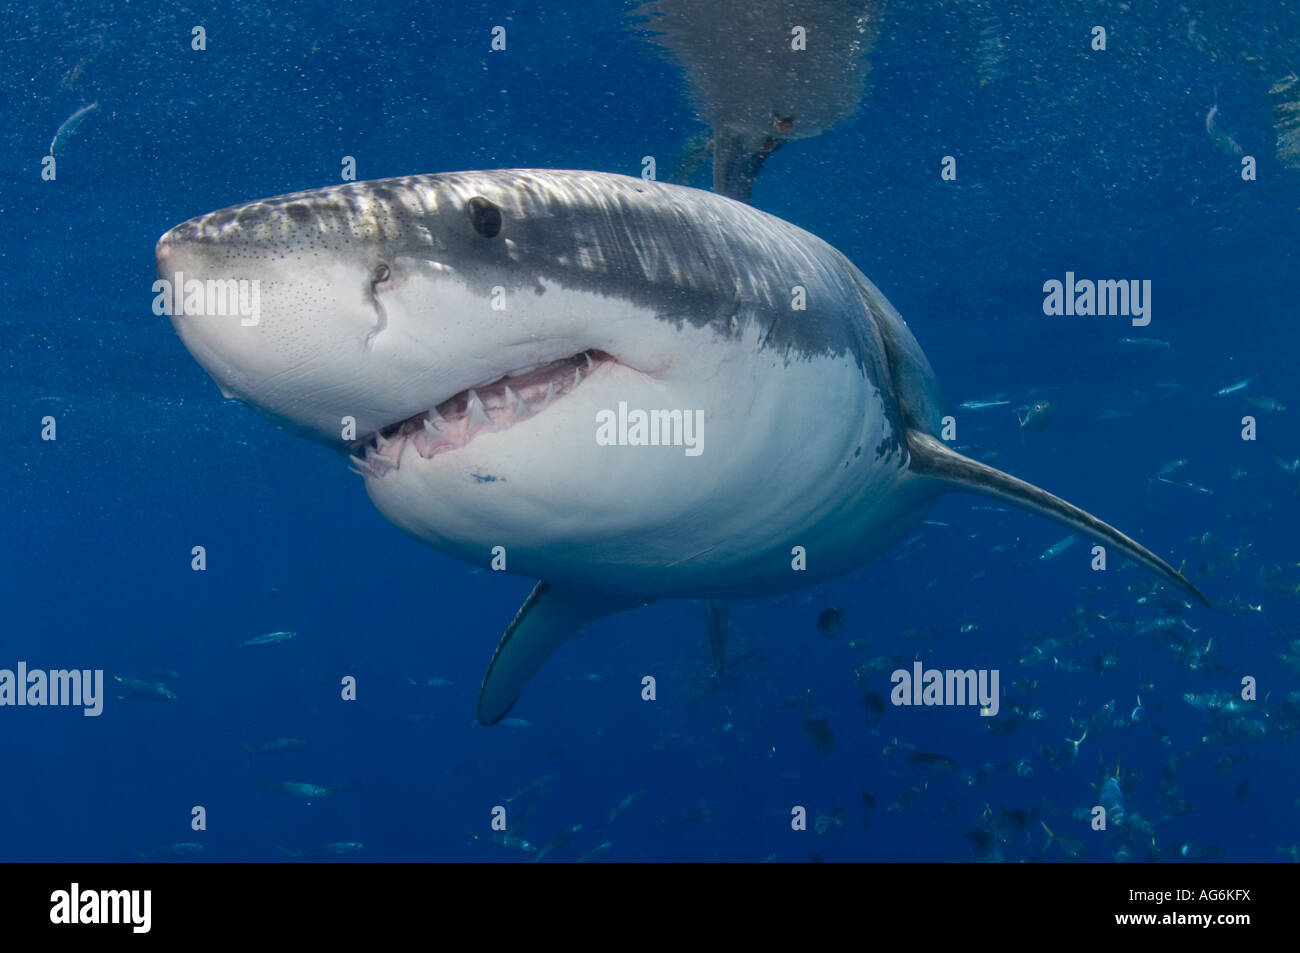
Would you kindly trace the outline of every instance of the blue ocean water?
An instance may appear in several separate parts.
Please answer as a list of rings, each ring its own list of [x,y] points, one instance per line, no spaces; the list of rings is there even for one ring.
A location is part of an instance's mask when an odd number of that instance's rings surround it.
[[[220,394],[152,307],[155,240],[176,222],[241,201],[338,183],[341,156],[356,156],[359,179],[462,169],[540,167],[639,173],[646,154],[667,170],[699,123],[678,69],[627,28],[629,5],[245,3],[199,14],[159,3],[46,3],[4,6],[0,274],[3,285],[0,399],[13,443],[0,464],[5,495],[0,564],[8,605],[0,667],[83,668],[165,680],[176,701],[110,698],[98,719],[74,709],[0,707],[0,857],[9,860],[129,860],[177,844],[202,844],[189,859],[278,861],[313,844],[361,842],[355,860],[530,860],[557,835],[581,825],[548,859],[1289,860],[1300,837],[1292,736],[1300,723],[1297,531],[1296,233],[1300,172],[1278,147],[1279,84],[1300,66],[1300,9],[1284,3],[1124,4],[891,4],[873,54],[869,93],[851,121],[773,154],[756,183],[753,204],[823,237],[861,267],[903,314],[935,368],[959,427],[957,446],[1086,507],[1186,570],[1216,608],[1183,607],[1119,557],[1093,573],[1084,543],[1042,560],[1062,528],[971,496],[944,497],[910,541],[846,577],[782,597],[733,604],[726,675],[713,677],[702,604],[675,600],[599,621],[553,656],[512,713],[528,726],[481,728],[472,719],[481,671],[533,581],[471,569],[409,539],[381,518],[335,453],[292,436]],[[889,706],[892,658],[1000,671],[1005,692],[997,731],[970,709]],[[1152,281],[1152,324],[1136,329],[1123,318],[1044,316],[1043,283],[1066,275]],[[1106,777],[1118,779],[1130,823],[1095,832],[1078,814],[1099,804]],[[541,778],[507,808],[533,851],[492,843],[491,808]],[[62,121],[91,102],[99,105],[58,149],[57,180],[42,181],[41,161]],[[1021,428],[1013,408],[1046,398],[1055,410],[1046,430]],[[333,789],[326,797],[291,797],[258,784],[300,780]],[[274,756],[245,751],[275,736],[305,739],[301,749]],[[276,629],[299,637],[262,650],[235,644]],[[999,395],[1009,406],[960,412],[958,403]],[[1214,692],[1229,693],[1239,711],[1203,711]],[[508,27],[508,53],[490,53],[491,27]],[[843,626],[823,634],[818,617],[843,607]],[[658,701],[641,701],[640,678],[657,675]],[[191,547],[206,547],[207,570],[191,571]],[[1089,46],[1096,23],[1109,30],[1104,53]],[[940,179],[942,156],[956,157],[957,180]],[[1258,419],[1258,440],[1241,439],[1244,415]],[[357,679],[356,701],[340,699],[342,677]],[[792,830],[793,807],[807,809],[809,830]],[[190,49],[193,26],[206,28],[207,50]],[[1256,158],[1257,179],[1243,181],[1241,156]],[[809,724],[822,719],[835,737],[829,747]],[[56,419],[57,440],[42,440],[43,417]],[[206,830],[191,829],[194,806],[206,808]]]

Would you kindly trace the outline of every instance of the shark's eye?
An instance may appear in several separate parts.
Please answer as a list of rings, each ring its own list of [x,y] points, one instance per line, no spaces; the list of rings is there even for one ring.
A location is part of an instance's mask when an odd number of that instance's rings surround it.
[[[389,267],[385,264],[381,263],[375,268],[372,279],[372,288],[387,281],[390,277],[391,273]]]
[[[500,209],[489,201],[480,197],[474,197],[469,200],[468,204],[471,220],[475,231],[480,235],[486,238],[496,237],[502,227],[502,217]]]

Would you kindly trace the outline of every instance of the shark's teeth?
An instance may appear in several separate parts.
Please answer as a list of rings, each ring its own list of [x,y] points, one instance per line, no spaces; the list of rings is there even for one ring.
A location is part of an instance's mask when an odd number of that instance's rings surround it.
[[[468,391],[467,408],[468,421],[471,429],[490,425],[491,421],[487,414],[485,409],[475,390],[471,389]]]
[[[484,384],[479,384],[447,399],[427,411],[387,426],[371,434],[350,465],[363,476],[381,477],[399,468],[408,446],[421,458],[428,460],[442,453],[464,447],[482,433],[504,431],[538,414],[580,385],[584,379],[601,370],[604,365],[619,363],[611,354],[598,350],[585,350],[562,360],[537,364],[522,368]]]
[[[365,463],[374,477],[383,477],[388,471],[398,469],[398,461],[371,447],[367,447]]]
[[[398,465],[398,457],[390,455],[383,450],[368,446],[366,456],[367,461],[373,465],[377,464],[386,465],[395,469]],[[386,441],[386,446],[393,445],[396,441]],[[400,446],[397,452],[400,455]]]
[[[518,422],[530,416],[530,412],[525,402],[507,385],[505,388],[506,408],[511,414],[514,422]]]
[[[363,477],[376,475],[374,470],[366,460],[350,454],[348,458],[350,465],[354,472]]]

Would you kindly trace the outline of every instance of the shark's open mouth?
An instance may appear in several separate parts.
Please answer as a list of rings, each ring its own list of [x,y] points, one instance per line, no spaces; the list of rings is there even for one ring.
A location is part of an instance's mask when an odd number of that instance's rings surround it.
[[[397,469],[408,442],[423,460],[466,446],[480,433],[502,431],[539,414],[580,385],[582,381],[604,366],[619,363],[612,355],[598,350],[588,350],[561,360],[515,370],[492,381],[466,389],[439,404],[434,408],[381,429],[364,442],[364,457],[352,456],[350,461],[361,475],[379,478]]]

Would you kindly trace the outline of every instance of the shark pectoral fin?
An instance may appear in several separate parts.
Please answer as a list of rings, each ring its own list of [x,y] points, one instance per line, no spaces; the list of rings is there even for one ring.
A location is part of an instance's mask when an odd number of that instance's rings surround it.
[[[584,625],[602,616],[648,604],[647,600],[638,600],[624,596],[613,596],[601,592],[539,582],[524,602],[499,642],[484,677],[477,706],[477,720],[485,726],[497,723],[509,713],[526,683],[534,676],[551,653]]]
[[[708,599],[706,603],[709,641],[716,674],[719,678],[723,675],[725,660],[726,634],[728,625],[729,603],[724,600]]]
[[[914,472],[950,484],[952,488],[966,490],[1004,501],[1047,517],[1117,549],[1133,561],[1152,570],[1169,582],[1193,595],[1206,606],[1212,605],[1201,591],[1164,560],[1118,530],[1081,509],[1033,485],[957,453],[935,438],[919,431],[908,429],[906,435],[911,457],[910,469]]]

